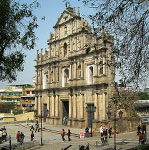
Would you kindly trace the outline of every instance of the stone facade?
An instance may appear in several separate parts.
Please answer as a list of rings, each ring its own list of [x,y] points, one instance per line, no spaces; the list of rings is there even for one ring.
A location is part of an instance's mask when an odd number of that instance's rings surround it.
[[[90,107],[95,105],[96,111],[93,116],[93,123],[94,127],[99,126],[100,123],[107,120],[107,110],[108,106],[113,90],[114,73],[115,69],[112,64],[114,64],[113,43],[113,37],[105,33],[104,28],[99,36],[94,29],[92,33],[91,27],[88,22],[88,21],[81,17],[80,16],[79,7],[75,13],[75,8],[70,8],[70,7],[63,11],[54,28],[55,34],[50,33],[50,38],[48,41],[49,48],[45,50],[44,55],[41,48],[40,54],[37,50],[37,56],[35,70],[36,68],[36,86],[35,90],[36,94],[35,101],[35,109],[39,118],[41,117],[41,113],[47,123],[54,124],[62,124],[63,117],[67,116],[68,120],[67,124],[70,126],[74,126],[83,128],[88,125],[90,125],[90,114],[86,112],[86,106]]]

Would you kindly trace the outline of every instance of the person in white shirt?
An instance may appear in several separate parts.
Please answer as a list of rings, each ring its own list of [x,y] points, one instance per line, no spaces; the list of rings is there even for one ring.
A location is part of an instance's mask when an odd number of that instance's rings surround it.
[[[102,137],[103,135],[103,128],[101,124],[99,131],[100,129],[100,133]]]
[[[2,139],[3,133],[1,129],[0,130],[0,145],[2,143]]]

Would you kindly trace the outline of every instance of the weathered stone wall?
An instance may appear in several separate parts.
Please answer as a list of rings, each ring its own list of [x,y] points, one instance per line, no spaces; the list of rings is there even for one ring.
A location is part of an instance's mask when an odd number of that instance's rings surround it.
[[[29,117],[29,120],[34,120],[34,112],[28,112],[28,113],[16,115],[16,121],[26,121]]]

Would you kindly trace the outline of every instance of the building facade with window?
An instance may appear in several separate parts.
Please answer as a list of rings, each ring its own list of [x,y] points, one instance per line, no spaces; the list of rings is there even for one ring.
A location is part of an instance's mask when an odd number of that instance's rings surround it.
[[[79,7],[76,12],[75,8],[71,8],[69,7],[64,10],[54,27],[54,34],[50,33],[50,38],[48,41],[49,48],[43,53],[43,49],[39,52],[37,50],[37,56],[35,68],[36,72],[35,97],[35,107],[37,114],[39,118],[43,116],[45,121],[50,124],[62,124],[62,121],[65,116],[67,117],[67,125],[72,126],[81,127],[90,126],[90,115],[86,111],[86,107],[96,106],[96,111],[93,116],[93,122],[94,126],[99,126],[103,122],[107,120],[107,110],[109,106],[109,102],[111,101],[111,95],[114,89],[113,85],[114,79],[115,70],[114,66],[113,41],[113,37],[105,33],[103,27],[100,34],[96,33],[96,29],[92,32],[91,26],[89,25],[88,21],[81,17]]]
[[[0,102],[5,103],[11,103],[9,102],[14,103],[16,103],[16,105],[19,109],[20,107],[21,96],[22,96],[26,93],[24,92],[26,88],[29,88],[33,86],[29,84],[22,84],[20,85],[10,85],[6,88],[4,89],[0,89]]]
[[[25,88],[24,90],[24,94],[25,95],[21,96],[20,106],[22,111],[23,109],[25,111],[26,110],[33,111],[34,110],[35,100],[35,89],[33,88]]]

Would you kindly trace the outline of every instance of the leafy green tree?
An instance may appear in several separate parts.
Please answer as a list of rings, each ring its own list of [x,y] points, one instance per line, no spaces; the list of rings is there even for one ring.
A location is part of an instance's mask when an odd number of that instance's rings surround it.
[[[140,92],[138,93],[139,99],[140,100],[149,100],[149,94],[145,92]]]
[[[114,36],[114,43],[115,47],[114,50],[116,58],[115,61],[116,61],[115,65],[119,70],[121,76],[124,83],[138,83],[142,83],[147,76],[149,70],[148,66],[149,62],[149,10],[149,0],[77,0],[83,2],[85,6],[87,6],[90,8],[95,10],[95,14],[90,14],[89,17],[92,21],[94,30],[96,26],[96,32],[98,35],[101,31],[103,25],[104,27],[104,31]],[[72,0],[62,0],[67,3]]]
[[[15,103],[0,103],[0,113],[10,113],[12,109],[13,111],[15,108]]]
[[[33,14],[33,10],[39,6],[39,3],[36,1],[30,4],[21,4],[15,0],[0,0],[0,80],[2,81],[7,80],[11,82],[11,81],[16,80],[17,72],[19,71],[23,71],[23,66],[25,55],[23,50],[25,49],[29,49],[30,50],[34,48],[36,38],[34,30],[38,27],[37,22],[37,17]]]

